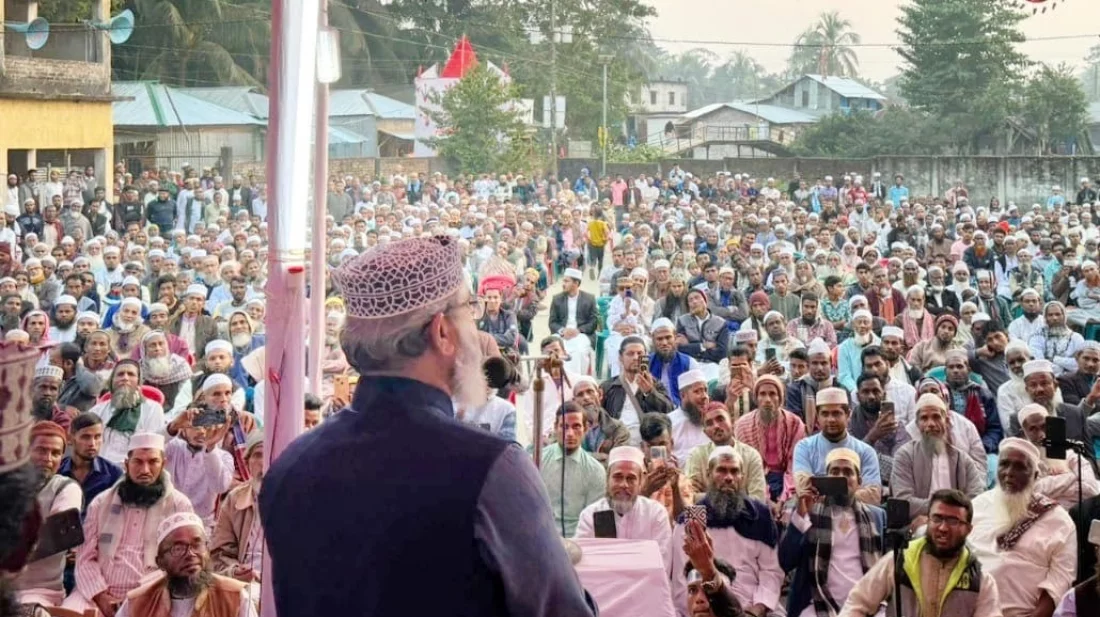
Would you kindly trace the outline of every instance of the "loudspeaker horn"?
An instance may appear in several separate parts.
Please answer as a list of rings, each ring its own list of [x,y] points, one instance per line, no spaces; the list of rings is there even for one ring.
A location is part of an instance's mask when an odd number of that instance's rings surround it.
[[[48,40],[50,31],[50,26],[46,19],[39,17],[29,22],[5,22],[5,28],[17,32],[23,33],[28,47],[33,50],[38,50],[45,46]]]
[[[109,36],[112,44],[120,44],[126,42],[133,35],[135,19],[132,11],[127,9],[106,22],[96,21],[88,22],[92,27],[99,30],[109,31]]]

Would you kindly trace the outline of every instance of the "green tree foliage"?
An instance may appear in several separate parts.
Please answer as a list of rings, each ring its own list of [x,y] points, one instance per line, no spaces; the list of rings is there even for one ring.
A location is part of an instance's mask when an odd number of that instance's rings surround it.
[[[680,54],[669,54],[660,50],[655,59],[655,68],[648,73],[649,80],[660,79],[682,81],[688,85],[688,108],[693,109],[712,103],[759,99],[771,94],[782,86],[783,81],[778,75],[770,74],[752,57],[741,51],[735,52],[723,61],[708,49],[697,48]]]
[[[913,107],[938,118],[947,125],[957,127],[955,141],[960,151],[974,151],[979,137],[1004,131],[1007,121],[1017,112],[1016,97],[1028,60],[1015,47],[1025,39],[1018,27],[1024,15],[1012,7],[1011,0],[913,0],[903,6],[898,33],[903,45],[897,50],[906,63],[898,86],[900,93]]]
[[[1075,139],[1085,131],[1088,114],[1087,98],[1071,68],[1063,64],[1055,67],[1043,64],[1028,81],[1024,93],[1023,115],[1029,128],[1036,133],[1040,154],[1049,153],[1052,145]]]
[[[881,113],[856,112],[847,114],[838,113],[823,117],[819,122],[802,132],[792,148],[800,156],[857,158],[896,154],[941,154],[951,146],[951,127],[924,113],[904,108],[891,108]]]
[[[437,101],[440,109],[432,116],[443,136],[430,141],[440,155],[452,161],[462,173],[476,173],[505,168],[527,168],[521,161],[532,152],[531,145],[519,113],[509,106],[517,99],[515,88],[503,82],[482,63],[466,74],[463,79],[447,90]]]
[[[818,21],[810,27],[797,38],[789,63],[789,71],[792,76],[807,74],[819,74],[829,76],[853,77],[858,74],[859,61],[853,45],[858,45],[861,41],[860,35],[853,31],[849,20],[841,18],[838,12],[834,11],[821,14]]]
[[[1100,101],[1100,45],[1096,45],[1091,48],[1085,58],[1084,65],[1079,74],[1083,89],[1089,101]]]
[[[99,0],[38,0],[38,15],[53,24],[80,23],[94,19]],[[111,16],[125,8],[126,0],[111,0]]]

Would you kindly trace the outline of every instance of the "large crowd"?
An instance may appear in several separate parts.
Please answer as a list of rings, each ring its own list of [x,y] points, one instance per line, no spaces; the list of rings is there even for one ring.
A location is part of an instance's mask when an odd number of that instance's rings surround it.
[[[306,431],[332,422],[350,405],[361,364],[354,356],[356,310],[332,272],[392,243],[443,236],[457,243],[482,357],[500,356],[520,370],[475,397],[454,395],[454,418],[528,449],[541,446],[540,475],[562,538],[604,536],[607,510],[618,538],[657,541],[677,613],[691,615],[877,616],[893,592],[897,562],[901,604],[908,616],[1072,616],[1100,590],[1095,575],[1100,493],[1093,442],[1100,434],[1100,343],[1100,203],[1087,178],[1069,199],[1055,186],[1043,205],[975,204],[961,181],[942,195],[912,195],[902,176],[759,179],[732,172],[701,178],[674,165],[663,177],[480,175],[393,173],[377,178],[334,177],[328,182],[326,230],[315,230],[313,248],[326,253],[326,308],[320,388],[304,398]],[[268,205],[262,183],[196,168],[129,173],[121,164],[105,187],[92,169],[11,175],[0,197],[0,330],[5,340],[48,345],[35,372],[31,453],[42,518],[80,509],[85,541],[72,549],[33,561],[11,582],[28,615],[57,606],[107,615],[197,614],[196,597],[222,615],[255,614],[265,545],[258,504],[262,482]],[[549,358],[542,392],[533,387],[531,355]],[[889,535],[910,538],[900,563],[889,555]],[[1075,446],[1062,456],[1048,439],[1058,427]],[[886,519],[890,499],[907,503],[907,511]]]

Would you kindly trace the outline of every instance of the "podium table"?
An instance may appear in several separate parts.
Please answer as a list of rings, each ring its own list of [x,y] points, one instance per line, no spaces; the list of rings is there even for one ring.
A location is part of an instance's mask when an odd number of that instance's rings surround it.
[[[584,551],[582,558],[575,568],[583,585],[597,602],[601,617],[676,617],[677,613],[673,606],[668,576],[656,542],[649,540],[628,540],[585,538],[572,540]]]

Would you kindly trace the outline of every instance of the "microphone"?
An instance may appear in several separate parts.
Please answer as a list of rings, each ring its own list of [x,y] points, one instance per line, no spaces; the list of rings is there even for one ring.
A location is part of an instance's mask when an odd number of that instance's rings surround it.
[[[501,389],[518,382],[520,378],[520,376],[514,365],[509,361],[502,357],[490,357],[483,362],[483,371],[485,375],[488,386],[494,389]]]

